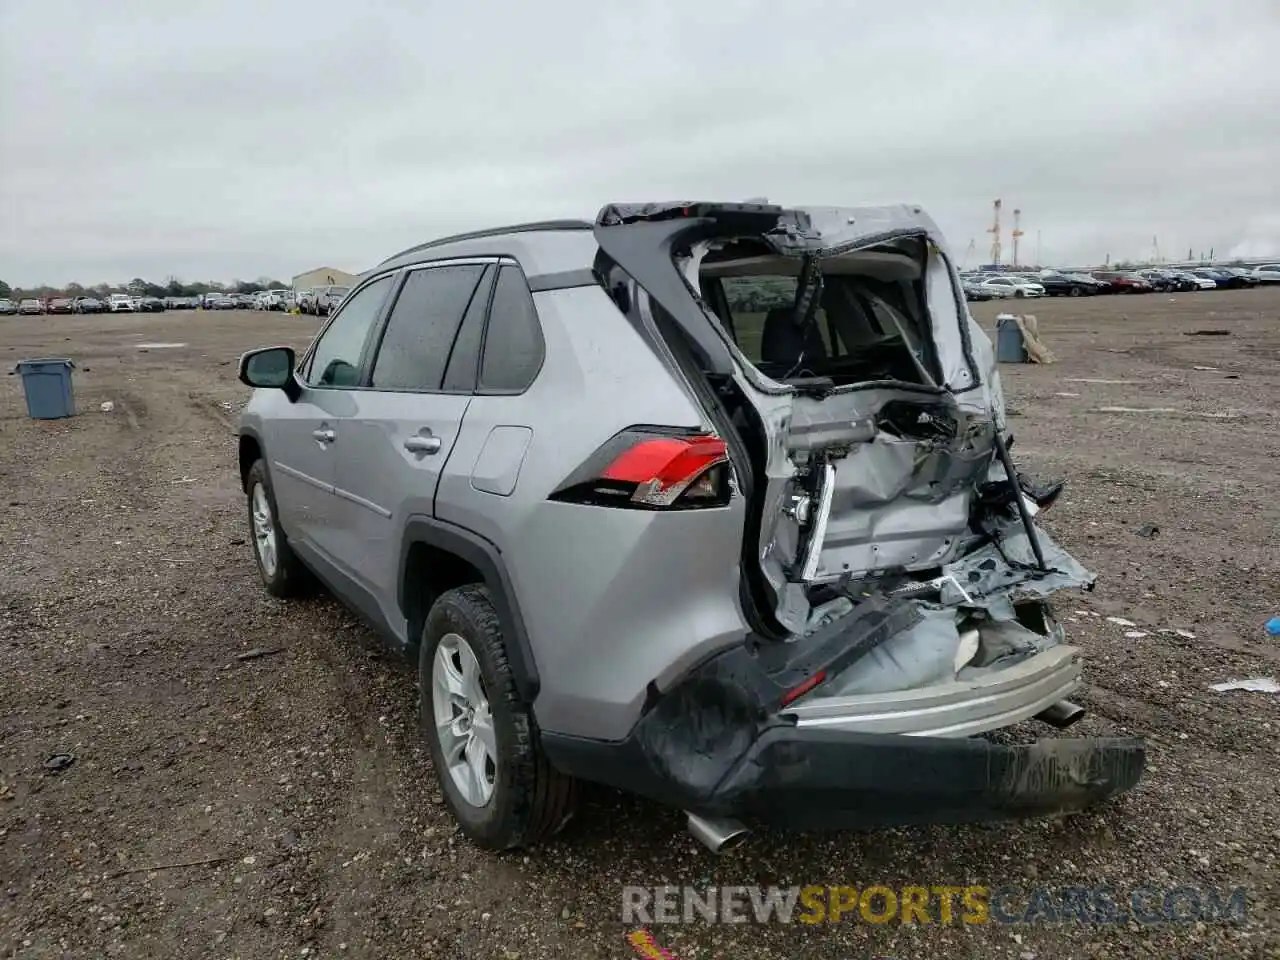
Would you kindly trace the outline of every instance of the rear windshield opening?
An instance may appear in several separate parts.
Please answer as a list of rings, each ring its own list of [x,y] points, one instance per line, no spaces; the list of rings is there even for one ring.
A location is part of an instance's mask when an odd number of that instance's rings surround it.
[[[837,386],[859,383],[893,381],[933,386],[942,380],[930,337],[919,260],[897,250],[889,252],[864,251],[821,261],[822,289],[812,322],[796,324],[800,262],[797,258],[777,256],[736,260],[703,260],[700,276],[703,298],[713,309],[745,358],[767,377],[782,382],[817,377],[828,378]]]

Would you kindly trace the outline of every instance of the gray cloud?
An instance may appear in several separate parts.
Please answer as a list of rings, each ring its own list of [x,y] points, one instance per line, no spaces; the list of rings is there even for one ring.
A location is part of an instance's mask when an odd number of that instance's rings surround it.
[[[13,283],[121,280],[137,275],[194,279],[287,275],[320,263],[359,269],[402,247],[445,232],[541,217],[588,216],[609,199],[766,196],[781,203],[921,202],[942,225],[959,257],[974,240],[973,263],[985,259],[991,199],[1023,209],[1024,255],[1077,263],[1146,255],[1157,236],[1163,251],[1280,255],[1280,9],[1264,1],[1229,3],[929,3],[634,0],[625,5],[549,0],[541,4],[400,2],[319,5],[290,0],[85,2],[6,3],[0,13],[0,276]]]

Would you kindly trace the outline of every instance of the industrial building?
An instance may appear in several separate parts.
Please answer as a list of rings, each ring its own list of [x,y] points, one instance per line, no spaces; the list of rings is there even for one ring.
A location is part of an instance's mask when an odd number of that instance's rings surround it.
[[[321,287],[334,285],[351,287],[356,283],[357,276],[335,268],[326,266],[313,269],[293,277],[292,288],[296,291],[310,290]]]

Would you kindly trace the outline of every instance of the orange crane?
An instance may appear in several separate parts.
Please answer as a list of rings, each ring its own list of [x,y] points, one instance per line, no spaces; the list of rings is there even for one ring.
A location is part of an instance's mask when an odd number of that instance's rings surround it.
[[[994,216],[992,226],[987,229],[987,232],[993,235],[993,239],[991,247],[991,263],[996,266],[1000,265],[1001,252],[1000,225],[1000,217],[1002,202],[999,198],[993,201]]]
[[[1025,234],[1020,228],[1020,218],[1021,210],[1015,208],[1013,212],[1013,228],[1011,232],[1012,242],[1012,262],[1015,269],[1019,268],[1019,239]]]

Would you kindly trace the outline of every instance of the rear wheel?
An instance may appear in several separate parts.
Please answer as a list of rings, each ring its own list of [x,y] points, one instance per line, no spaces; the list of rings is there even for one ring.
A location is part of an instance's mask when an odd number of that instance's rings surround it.
[[[1069,295],[1072,297],[1077,297],[1081,295],[1083,291],[1081,287],[1077,286],[1072,286],[1069,290]]]
[[[557,833],[571,817],[577,802],[576,783],[550,766],[542,750],[531,707],[519,695],[507,657],[500,622],[485,585],[472,584],[444,592],[432,607],[425,624],[419,651],[419,722],[445,802],[466,835],[479,845],[496,851],[532,845]]]

